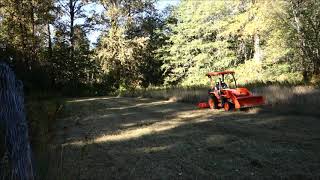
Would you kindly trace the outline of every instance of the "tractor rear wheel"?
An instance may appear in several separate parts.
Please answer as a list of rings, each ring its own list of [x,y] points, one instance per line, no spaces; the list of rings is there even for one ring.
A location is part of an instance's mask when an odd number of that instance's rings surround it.
[[[209,96],[208,102],[210,109],[218,109],[218,101],[216,97],[214,96]]]
[[[232,111],[234,108],[234,104],[233,104],[230,102],[225,102],[223,106],[224,110],[227,111]]]

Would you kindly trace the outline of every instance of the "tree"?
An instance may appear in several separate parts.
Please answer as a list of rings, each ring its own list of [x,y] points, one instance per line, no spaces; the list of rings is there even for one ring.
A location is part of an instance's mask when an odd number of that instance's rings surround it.
[[[206,72],[216,70],[234,69],[239,72],[241,81],[248,79],[248,74],[252,74],[251,79],[259,81],[276,81],[280,80],[295,81],[299,81],[302,74],[305,80],[309,79],[311,74],[319,74],[319,12],[320,10],[318,1],[302,1],[298,0],[280,1],[251,1],[241,0],[219,1],[198,1],[184,0],[172,14],[177,23],[167,25],[169,39],[165,47],[160,49],[158,54],[162,57],[164,63],[163,67],[165,71],[166,79],[166,84],[181,84],[185,85],[204,84],[203,76]]]
[[[31,87],[40,87],[48,81],[46,74],[46,70],[42,68],[46,63],[43,52],[45,41],[46,43],[46,26],[52,17],[50,13],[53,7],[53,2],[50,0],[46,1],[36,0],[32,1],[22,0],[17,1],[9,0],[3,0],[0,4],[0,18],[1,16],[0,25],[0,41],[4,42],[4,43],[7,48],[6,53],[10,60],[11,59],[10,63],[16,68],[18,75],[22,80],[27,81],[26,86],[27,89]]]
[[[291,28],[294,30],[295,36],[291,36],[298,42],[297,46],[300,50],[303,57],[301,57],[302,61],[302,66],[303,64],[305,73],[310,68],[311,73],[318,75],[320,74],[320,38],[319,34],[320,26],[320,10],[319,5],[320,5],[319,1],[314,0],[308,1],[295,0],[291,0],[285,5],[289,16],[289,21],[291,21]],[[306,57],[312,64],[312,67],[308,67],[308,63],[304,62]]]
[[[163,57],[164,63],[163,67],[166,75],[166,84],[177,84],[184,81],[184,84],[193,84],[204,83],[203,76],[208,71],[225,69],[235,64],[237,60],[235,54],[231,49],[231,45],[228,39],[218,35],[224,22],[232,11],[232,1],[196,1],[186,0],[181,2],[180,6],[173,12],[173,16],[177,19],[177,23],[169,25],[170,37],[165,47],[161,49],[159,53],[164,55]]]
[[[76,0],[59,0],[57,1],[58,7],[58,11],[61,15],[57,22],[57,29],[64,33],[63,37],[65,37],[68,43],[69,55],[70,60],[69,62],[70,72],[74,72],[79,71],[77,62],[75,58],[76,54],[75,53],[75,32],[76,28],[82,28],[83,31],[86,26],[88,25],[84,24],[76,24],[75,22],[80,19],[86,18],[85,14],[83,9],[87,2],[88,1]],[[79,73],[70,73],[72,81],[77,82],[78,74]]]
[[[3,0],[0,6],[1,20],[1,38],[3,41],[7,41],[8,44],[16,49],[23,54],[22,60],[26,63],[30,70],[32,63],[35,63],[38,59],[37,55],[41,48],[42,43],[44,40],[42,35],[45,34],[45,26],[51,17],[49,12],[52,8],[52,1],[44,1],[38,0],[30,1],[22,0],[18,1],[8,0]]]
[[[119,0],[102,0],[101,2],[105,9],[104,24],[108,29],[99,42],[99,46],[96,51],[98,60],[100,61],[104,72],[112,76],[115,80],[114,85],[116,88],[121,87],[129,88],[138,86],[143,78],[139,69],[144,61],[144,57],[149,39],[143,35],[139,36],[133,32],[134,27],[138,24],[138,19],[148,12],[148,10],[153,8],[153,2],[146,0],[133,1]]]

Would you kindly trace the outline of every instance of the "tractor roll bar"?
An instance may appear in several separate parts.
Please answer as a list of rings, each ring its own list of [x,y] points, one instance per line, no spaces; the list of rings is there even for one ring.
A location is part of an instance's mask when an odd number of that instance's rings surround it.
[[[205,75],[210,76],[215,76],[227,74],[233,74],[236,72],[232,71],[224,71],[222,72],[210,72]]]
[[[213,85],[212,78],[212,76],[216,76],[220,75],[222,76],[222,80],[224,83],[224,78],[226,74],[231,74],[233,79],[235,83],[235,87],[237,88],[238,87],[237,82],[234,75],[236,73],[233,71],[225,71],[221,72],[210,72],[205,75],[208,76],[210,78],[211,84],[212,85]]]

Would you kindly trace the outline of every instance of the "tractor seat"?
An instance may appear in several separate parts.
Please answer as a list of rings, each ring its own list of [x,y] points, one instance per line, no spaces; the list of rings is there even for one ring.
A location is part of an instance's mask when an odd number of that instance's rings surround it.
[[[228,87],[228,85],[224,82],[221,83],[222,89],[227,89]]]

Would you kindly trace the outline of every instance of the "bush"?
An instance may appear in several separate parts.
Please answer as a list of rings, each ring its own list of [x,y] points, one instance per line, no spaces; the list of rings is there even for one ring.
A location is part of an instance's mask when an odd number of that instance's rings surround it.
[[[49,143],[52,136],[52,127],[57,117],[59,112],[62,110],[64,102],[61,98],[47,98],[43,97],[30,97],[26,98],[26,104],[25,106],[29,128],[29,134],[31,143],[31,147],[34,156],[36,173],[39,179],[43,179],[43,177],[47,174],[48,170],[49,160],[48,162],[49,154]]]

